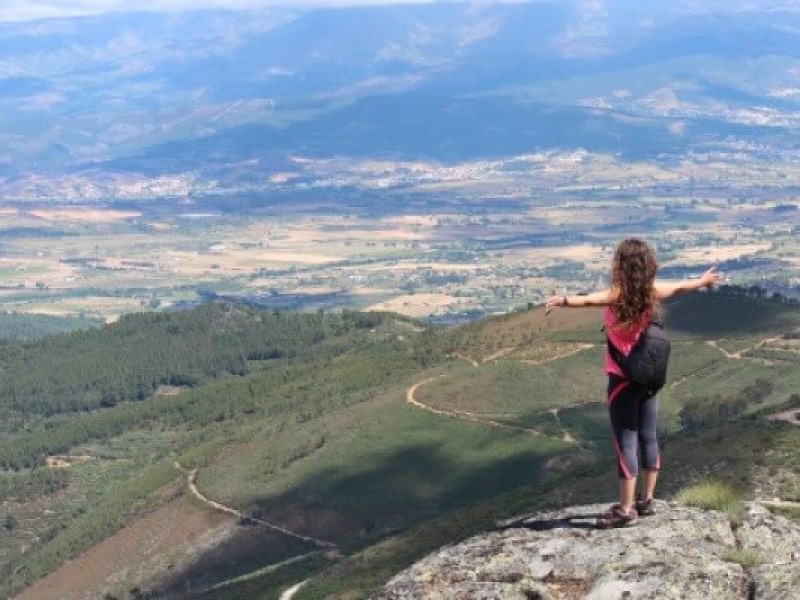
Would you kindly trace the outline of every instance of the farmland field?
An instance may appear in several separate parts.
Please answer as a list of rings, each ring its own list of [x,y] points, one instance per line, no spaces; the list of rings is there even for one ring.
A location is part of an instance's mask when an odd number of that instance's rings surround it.
[[[8,311],[113,320],[126,312],[190,305],[208,298],[235,299],[273,308],[311,309],[343,307],[395,311],[419,318],[456,322],[540,303],[553,289],[581,292],[606,286],[612,249],[623,235],[642,235],[657,248],[664,278],[695,276],[708,266],[718,265],[730,284],[746,288],[754,284],[791,297],[794,284],[792,270],[798,249],[792,229],[800,225],[790,192],[777,190],[774,196],[726,201],[724,191],[710,193],[705,201],[686,201],[680,180],[639,189],[635,197],[612,193],[603,184],[576,191],[567,185],[517,194],[474,192],[447,192],[419,203],[406,201],[420,190],[371,190],[366,203],[338,190],[281,189],[279,201],[273,204],[256,195],[230,198],[202,195],[191,201],[128,202],[123,209],[116,204],[60,205],[55,202],[4,205],[0,247],[0,297]],[[563,179],[600,177],[602,158],[593,156],[548,176]],[[337,202],[337,211],[331,211],[325,202]]]

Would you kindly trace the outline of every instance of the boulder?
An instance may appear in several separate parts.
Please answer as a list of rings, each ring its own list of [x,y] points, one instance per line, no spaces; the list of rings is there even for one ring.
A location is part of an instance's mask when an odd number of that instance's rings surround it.
[[[437,551],[402,572],[372,596],[373,600],[449,599],[466,600],[537,600],[730,599],[800,600],[800,526],[757,505],[748,505],[742,522],[732,522],[727,514],[657,501],[657,514],[640,518],[637,524],[621,529],[597,529],[595,519],[607,506],[582,506],[525,516],[498,524],[496,529]]]

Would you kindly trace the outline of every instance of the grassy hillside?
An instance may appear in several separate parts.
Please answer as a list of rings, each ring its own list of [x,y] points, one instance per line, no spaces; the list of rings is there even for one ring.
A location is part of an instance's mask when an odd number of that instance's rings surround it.
[[[526,486],[435,520],[391,538],[351,557],[324,571],[309,582],[296,597],[305,600],[328,598],[341,600],[367,597],[372,589],[426,554],[444,545],[454,543],[479,532],[496,529],[497,521],[547,508],[609,500],[613,498],[616,483],[609,464],[601,467],[577,469],[565,477],[543,485]],[[692,435],[681,434],[668,439],[665,445],[665,469],[661,480],[660,497],[674,498],[680,490],[698,481],[717,478],[728,482],[742,498],[752,498],[773,476],[782,475],[784,480],[781,485],[770,488],[770,492],[797,499],[797,486],[800,481],[800,427],[784,424],[774,425],[751,419],[708,432]],[[268,592],[256,598],[265,599],[276,597]]]
[[[184,313],[132,316],[99,331],[47,338],[41,342],[7,342],[0,358],[0,408],[13,424],[0,434],[0,526],[5,527],[0,546],[0,595],[5,597],[55,570],[46,586],[31,588],[28,596],[44,599],[82,585],[119,599],[154,592],[158,597],[277,598],[283,589],[311,577],[297,598],[359,598],[424,552],[489,526],[496,518],[539,507],[581,501],[606,501],[614,496],[598,311],[524,311],[453,329],[426,329],[388,314],[282,314],[212,304]],[[795,401],[797,351],[790,331],[800,326],[799,310],[778,303],[701,294],[667,307],[668,324],[676,341],[670,379],[663,393],[661,428],[665,439],[665,495],[700,477],[717,474],[730,480],[745,493],[798,497],[798,427],[762,419]],[[197,538],[191,549],[159,550],[161,558],[145,567],[132,556],[113,573],[75,582],[75,571],[89,567],[93,554],[81,554],[109,535],[123,535],[145,515],[161,515],[177,498],[210,512],[210,500],[226,507],[231,524],[214,543]],[[116,403],[95,403],[97,388],[118,390]],[[23,376],[27,360],[42,377]],[[57,568],[72,557],[72,567]]]

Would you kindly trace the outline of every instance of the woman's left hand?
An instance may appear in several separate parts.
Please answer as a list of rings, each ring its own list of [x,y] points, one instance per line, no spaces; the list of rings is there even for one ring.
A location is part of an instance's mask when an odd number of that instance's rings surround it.
[[[723,275],[716,271],[716,267],[711,267],[701,276],[700,280],[703,287],[710,288],[720,284],[724,279]]]

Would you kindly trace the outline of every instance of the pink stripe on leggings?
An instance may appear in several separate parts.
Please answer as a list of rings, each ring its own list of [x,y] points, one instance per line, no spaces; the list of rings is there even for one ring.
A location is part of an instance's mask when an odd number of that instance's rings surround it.
[[[617,454],[620,466],[625,478],[629,480],[634,478],[631,473],[626,463],[618,441],[616,437],[616,433],[613,433],[614,443],[615,450]],[[608,403],[609,406],[630,383],[628,380],[624,380],[609,394]]]
[[[629,480],[635,478],[631,474],[624,459],[624,457],[615,435],[614,437],[614,442],[615,450],[618,456],[619,463],[623,472],[625,479]]]
[[[609,395],[608,402],[609,406],[619,394],[631,383],[627,380],[623,380]]]

